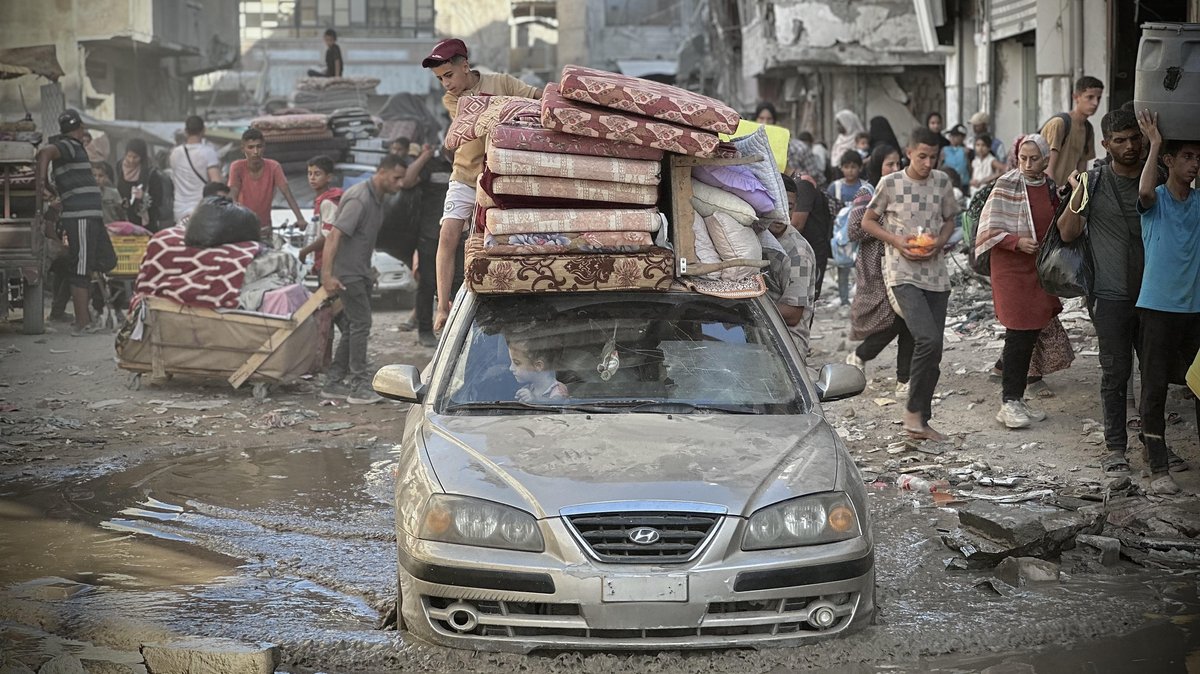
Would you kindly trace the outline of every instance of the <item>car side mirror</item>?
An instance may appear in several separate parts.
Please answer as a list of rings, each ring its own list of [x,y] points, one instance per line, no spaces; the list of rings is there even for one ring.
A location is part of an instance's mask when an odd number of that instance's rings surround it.
[[[420,372],[415,366],[406,364],[386,365],[378,370],[373,379],[372,386],[377,393],[386,398],[403,402],[418,403],[422,401],[425,391],[425,385],[421,383],[421,377]]]
[[[829,402],[849,398],[860,394],[865,390],[866,382],[864,373],[856,367],[848,364],[827,364],[821,369],[816,386],[821,402]]]

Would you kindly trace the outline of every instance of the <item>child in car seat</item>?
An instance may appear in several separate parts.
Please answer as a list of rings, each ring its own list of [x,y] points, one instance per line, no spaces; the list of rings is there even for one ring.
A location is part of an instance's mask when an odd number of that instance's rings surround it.
[[[523,343],[510,341],[508,345],[511,364],[510,369],[514,377],[521,386],[515,393],[516,401],[533,403],[556,402],[566,400],[569,396],[566,386],[558,380],[556,371],[552,369],[553,353],[547,350],[536,350]]]

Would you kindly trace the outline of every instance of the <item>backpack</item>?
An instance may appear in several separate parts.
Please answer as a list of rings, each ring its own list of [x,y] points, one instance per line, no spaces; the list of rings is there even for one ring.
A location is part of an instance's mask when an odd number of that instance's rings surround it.
[[[1071,133],[1072,120],[1069,112],[1063,112],[1055,115],[1044,123],[1039,128],[1039,133],[1043,130],[1048,123],[1054,119],[1058,119],[1062,120],[1064,129],[1062,143],[1064,143]],[[1085,120],[1085,152],[1087,148],[1094,148],[1094,129],[1090,121]],[[1051,142],[1051,139],[1047,138],[1047,142]]]
[[[976,273],[985,276],[990,276],[990,250],[985,252],[980,256],[976,257],[975,237],[979,220],[985,204],[995,184],[995,180],[982,187],[971,199],[967,208],[960,217],[960,226],[967,251],[969,267]]]

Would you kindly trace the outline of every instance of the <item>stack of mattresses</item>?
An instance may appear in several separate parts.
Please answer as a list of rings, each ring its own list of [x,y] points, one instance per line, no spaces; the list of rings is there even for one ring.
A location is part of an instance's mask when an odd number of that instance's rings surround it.
[[[659,210],[670,209],[672,188],[664,182],[665,153],[687,156],[699,162],[740,156],[736,146],[722,142],[717,133],[735,133],[740,119],[735,111],[716,100],[660,83],[569,65],[563,71],[561,84],[548,84],[540,102],[510,97],[463,97],[447,140],[449,146],[487,136],[486,164],[478,185],[474,236],[468,241],[467,284],[477,292],[508,292],[558,290],[661,289],[673,285],[677,272],[674,254],[667,246],[678,237],[663,230],[667,219]],[[712,280],[737,281],[757,276],[763,250],[737,245],[721,252],[736,256],[739,272],[713,275]],[[738,243],[758,242],[750,223],[710,215],[699,219],[701,227],[715,229],[723,243],[731,232]],[[753,175],[739,167],[735,186],[756,192]],[[760,203],[777,212],[772,197]],[[747,286],[756,293],[761,281]]]
[[[372,77],[306,77],[298,80],[295,89],[291,95],[291,103],[298,107],[304,107],[314,111],[328,113],[345,107],[366,107],[367,97],[374,94],[380,80]]]
[[[264,156],[279,162],[286,175],[303,175],[307,170],[307,161],[316,155],[328,155],[336,162],[341,161],[350,142],[345,139],[336,137],[330,129],[328,115],[310,114],[282,114],[260,117],[251,121],[251,127],[263,132],[266,145]]]

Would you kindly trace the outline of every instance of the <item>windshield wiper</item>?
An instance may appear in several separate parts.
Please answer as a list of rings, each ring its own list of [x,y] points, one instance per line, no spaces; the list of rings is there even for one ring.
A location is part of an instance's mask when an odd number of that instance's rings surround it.
[[[680,413],[703,412],[719,412],[733,414],[759,414],[756,410],[748,406],[743,405],[712,403],[713,404],[678,401],[648,400],[611,400],[609,401],[592,401],[582,406],[591,407],[601,407],[608,411],[639,413]]]
[[[604,406],[588,404],[549,404],[514,401],[474,401],[448,405],[446,411],[450,413],[462,411],[479,410],[503,410],[536,411],[555,413],[572,412],[601,413],[610,413],[618,410]]]

